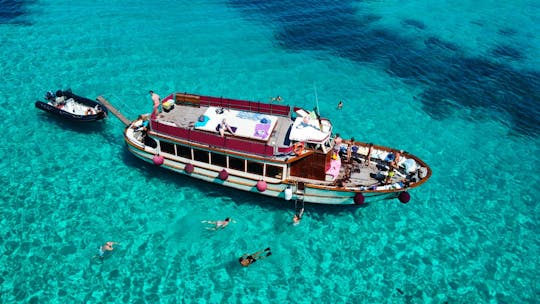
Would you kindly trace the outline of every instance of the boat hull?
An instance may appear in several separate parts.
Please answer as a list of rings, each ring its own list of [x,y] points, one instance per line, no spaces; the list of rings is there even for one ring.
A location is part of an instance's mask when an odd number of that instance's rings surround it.
[[[158,166],[197,179],[209,182],[223,186],[285,200],[287,200],[286,189],[290,187],[294,189],[292,195],[288,200],[302,200],[308,203],[338,205],[355,205],[354,199],[358,192],[350,191],[343,191],[324,189],[306,184],[304,189],[301,194],[296,193],[295,184],[290,182],[268,183],[265,191],[258,191],[257,186],[258,180],[243,177],[239,174],[237,175],[230,173],[225,181],[220,178],[220,170],[212,170],[201,166],[197,166],[196,162],[190,161],[183,162],[167,158],[164,158],[164,162]],[[128,151],[140,159],[149,163],[154,164],[154,158],[158,153],[157,149],[142,145],[136,141],[132,141],[129,137],[125,137]],[[364,197],[364,203],[368,203],[383,200],[394,199],[398,196],[400,192],[386,192],[384,193],[367,191],[362,193]],[[186,164],[194,165],[194,170],[189,174],[186,170]]]
[[[78,113],[73,113],[57,107],[48,102],[40,101],[35,101],[35,107],[37,108],[55,115],[63,119],[79,122],[92,122],[104,119],[107,115],[107,109],[98,102],[87,98],[76,95],[68,91],[63,91],[63,96],[68,99],[71,98],[77,103],[83,105],[87,107],[94,108],[98,106],[101,110],[94,114],[89,115]]]
[[[105,112],[101,112],[97,114],[89,115],[79,115],[62,110],[55,107],[47,103],[40,101],[35,101],[35,107],[50,113],[67,120],[81,122],[92,122],[100,120],[106,117]]]

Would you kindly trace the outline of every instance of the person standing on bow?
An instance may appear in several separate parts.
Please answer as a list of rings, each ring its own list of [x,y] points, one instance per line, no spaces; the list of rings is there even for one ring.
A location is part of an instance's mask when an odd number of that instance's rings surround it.
[[[156,115],[159,114],[159,106],[161,102],[161,99],[159,95],[150,90],[149,93],[151,96],[153,103],[153,108],[152,117],[158,116]]]

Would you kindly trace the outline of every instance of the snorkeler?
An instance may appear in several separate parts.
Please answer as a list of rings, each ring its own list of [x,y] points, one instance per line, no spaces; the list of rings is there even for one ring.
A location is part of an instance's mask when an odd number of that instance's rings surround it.
[[[231,221],[235,223],[230,217],[227,217],[225,220],[221,221],[210,221],[204,220],[200,222],[203,223],[213,224],[216,226],[214,227],[208,227],[205,229],[213,230],[217,230],[225,228]]]
[[[270,247],[269,247],[265,249],[249,255],[248,254],[244,254],[239,258],[239,262],[243,267],[247,267],[252,264],[258,260],[263,259],[271,255]],[[267,251],[266,255],[261,256],[262,252],[263,253]]]

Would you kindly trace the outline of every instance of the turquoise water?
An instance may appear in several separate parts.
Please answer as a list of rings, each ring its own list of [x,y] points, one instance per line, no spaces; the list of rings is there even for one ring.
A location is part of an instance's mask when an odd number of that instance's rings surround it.
[[[503,1],[494,6],[488,1],[455,1],[436,6],[424,1],[345,2],[341,1],[211,1],[199,4],[189,1],[41,1],[0,1],[0,85],[4,143],[0,149],[1,214],[0,221],[0,303],[193,303],[481,303],[535,303],[540,293],[538,191],[540,76],[539,6],[537,1]],[[113,117],[90,127],[67,123],[34,108],[33,102],[49,90],[72,88],[75,93],[92,98],[102,94],[130,118],[151,110],[150,88],[163,96],[176,91],[263,101],[280,94],[286,103],[313,108],[316,87],[322,115],[330,118],[341,135],[404,149],[424,159],[435,172],[429,182],[413,192],[409,205],[389,200],[361,208],[306,205],[306,214],[299,226],[292,226],[293,203],[225,189],[156,168],[131,156],[124,148],[121,123]],[[273,255],[247,268],[240,267],[237,257],[271,246]],[[92,258],[105,241],[121,242],[103,264]],[[200,221],[222,219],[229,216],[237,221],[222,231],[211,231]],[[339,100],[345,101],[343,111],[334,110]]]

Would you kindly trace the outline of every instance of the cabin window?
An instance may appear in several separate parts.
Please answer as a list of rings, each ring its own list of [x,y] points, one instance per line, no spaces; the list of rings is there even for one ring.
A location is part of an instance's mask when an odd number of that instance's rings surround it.
[[[189,147],[184,146],[180,145],[176,145],[176,155],[182,157],[189,159],[191,159],[192,158],[191,153],[191,148]]]
[[[226,156],[222,154],[215,153],[211,153],[211,164],[222,167],[226,168],[227,166]]]
[[[202,162],[209,163],[209,153],[206,151],[195,149],[193,149],[194,155],[194,160],[197,161]]]
[[[245,160],[233,157],[229,157],[229,168],[232,169],[240,171],[245,172]]]
[[[263,164],[255,162],[249,161],[247,163],[247,172],[250,173],[259,175],[263,175]]]
[[[265,176],[275,178],[281,179],[283,170],[283,168],[279,166],[276,166],[267,164],[266,167],[266,169]]]
[[[168,153],[174,155],[175,155],[175,145],[171,143],[163,141],[161,141],[160,144],[161,152]]]

